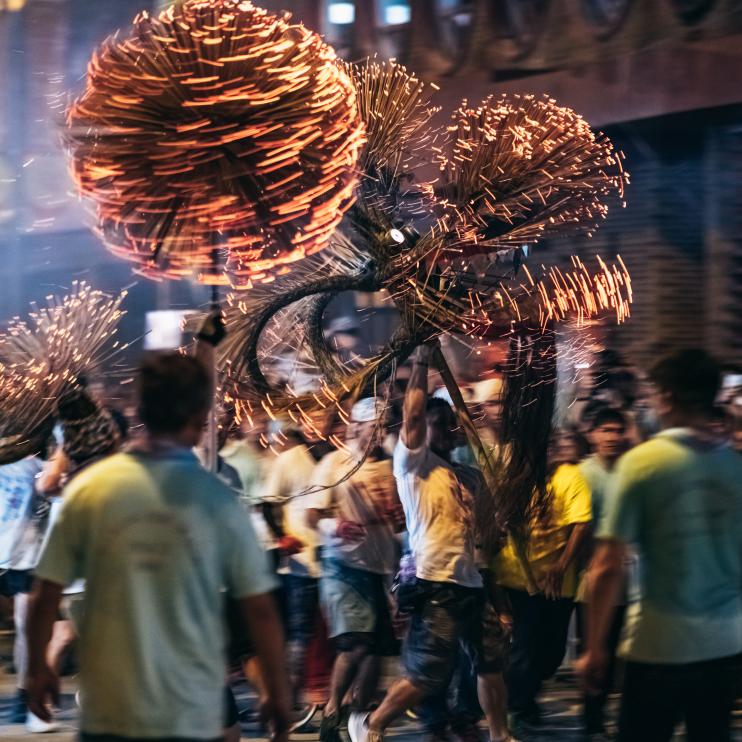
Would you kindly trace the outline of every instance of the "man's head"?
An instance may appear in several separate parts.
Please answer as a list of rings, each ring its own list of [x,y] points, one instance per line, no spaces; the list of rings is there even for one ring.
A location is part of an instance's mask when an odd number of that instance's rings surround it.
[[[553,431],[549,441],[547,452],[548,465],[551,472],[555,471],[558,467],[564,464],[576,464],[581,459],[580,442],[575,434],[569,430],[558,428]]]
[[[366,451],[380,442],[386,430],[385,419],[379,425],[379,417],[387,414],[386,406],[383,399],[375,397],[367,397],[360,400],[353,405],[350,416],[350,422],[347,433],[347,441],[352,442],[357,451]]]
[[[205,367],[196,359],[174,352],[169,352],[152,356],[145,360],[140,370],[138,381],[139,416],[148,432],[153,436],[173,439],[186,447],[196,446],[200,440],[211,403],[211,379]]]
[[[591,421],[591,425],[588,434],[588,438],[593,451],[599,457],[611,463],[618,459],[628,449],[628,441],[626,433],[626,421],[623,414],[615,408],[606,407],[597,411]]]
[[[654,403],[658,414],[666,425],[682,424],[696,420],[705,420],[713,418],[716,398],[721,384],[721,369],[715,360],[704,350],[679,350],[661,360],[651,369],[649,377],[656,387]]]
[[[502,416],[503,408],[502,396],[503,388],[503,382],[501,377],[495,377],[477,382],[473,386],[473,403],[481,405],[485,415],[486,424],[495,430],[499,428]]]
[[[448,458],[452,450],[460,445],[460,438],[457,418],[452,408],[446,400],[432,396],[427,402],[426,411],[427,435],[427,444],[432,451],[443,458]]]
[[[331,431],[329,428],[332,421],[330,410],[319,409],[319,410],[306,411],[301,417],[299,423],[299,433],[304,443],[310,446],[323,442]]]

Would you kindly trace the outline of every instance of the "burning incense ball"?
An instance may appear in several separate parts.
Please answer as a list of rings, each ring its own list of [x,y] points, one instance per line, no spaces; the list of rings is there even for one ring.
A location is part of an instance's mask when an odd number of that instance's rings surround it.
[[[113,297],[91,288],[87,283],[74,283],[71,293],[63,298],[48,296],[46,306],[33,308],[27,321],[16,317],[0,336],[0,464],[12,462],[37,451],[44,438],[51,432],[57,399],[65,392],[79,383],[80,378],[108,362],[127,347],[115,340],[118,323],[125,312],[120,308],[127,292]]]
[[[173,4],[155,18],[142,11],[127,34],[109,37],[90,60],[86,90],[68,111],[67,139],[73,175],[80,193],[94,201],[99,233],[110,251],[136,263],[140,272],[167,277],[195,277],[206,283],[223,283],[225,261],[237,287],[268,277],[270,270],[314,253],[323,246],[352,202],[358,155],[365,138],[353,84],[333,53],[317,34],[241,0],[188,0]]]
[[[591,232],[607,214],[606,200],[615,193],[622,195],[627,176],[622,167],[622,154],[616,152],[608,137],[592,131],[588,123],[572,110],[546,97],[504,95],[499,98],[487,97],[478,108],[471,108],[465,100],[453,114],[449,142],[437,157],[446,187],[445,198],[456,214],[452,229],[458,237],[454,242],[463,254],[486,253],[496,249],[537,242],[542,237],[574,231]]]

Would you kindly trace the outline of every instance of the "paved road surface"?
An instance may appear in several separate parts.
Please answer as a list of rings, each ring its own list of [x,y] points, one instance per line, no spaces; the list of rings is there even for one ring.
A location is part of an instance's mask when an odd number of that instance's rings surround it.
[[[565,674],[548,684],[544,699],[545,718],[543,727],[536,732],[522,736],[523,742],[545,742],[557,740],[564,742],[576,742],[584,740],[579,727],[579,694],[570,674]],[[43,735],[42,742],[73,742],[75,735],[76,710],[74,703],[74,679],[64,678],[60,713],[59,720],[62,726],[60,732]],[[10,705],[14,684],[14,677],[0,672],[0,739],[10,742],[27,742],[32,735],[27,734],[22,726],[2,725]],[[387,737],[394,742],[410,742],[421,739],[422,734],[418,725],[409,719],[390,729]],[[251,702],[251,695],[246,685],[238,684],[235,690],[240,709],[249,709]],[[245,723],[243,727],[243,739],[260,740],[261,736],[255,724]],[[742,742],[742,704],[738,709],[735,720],[736,726],[735,742]],[[296,742],[312,742],[318,738],[316,734],[301,734],[291,737]],[[684,739],[679,735],[678,740]]]

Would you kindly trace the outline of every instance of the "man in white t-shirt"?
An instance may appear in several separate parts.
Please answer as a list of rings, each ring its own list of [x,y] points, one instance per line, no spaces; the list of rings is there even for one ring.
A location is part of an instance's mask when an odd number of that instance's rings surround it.
[[[294,693],[294,706],[300,719],[309,720],[317,709],[314,704],[305,705],[301,703],[304,683],[307,651],[316,629],[319,615],[319,579],[321,571],[318,555],[320,540],[318,532],[307,523],[307,509],[312,505],[315,467],[319,460],[330,450],[330,446],[319,438],[316,431],[305,428],[302,432],[291,430],[287,432],[288,447],[268,464],[262,494],[263,502],[271,508],[270,526],[277,540],[281,559],[279,570],[286,603],[286,625],[289,670]]]
[[[487,718],[492,742],[511,740],[507,725],[506,690],[502,675],[506,652],[497,615],[486,597],[475,554],[476,544],[473,503],[482,480],[473,469],[452,464],[450,456],[459,439],[455,414],[446,400],[428,398],[428,368],[431,349],[428,345],[419,347],[413,359],[413,369],[405,395],[401,435],[394,454],[394,471],[399,494],[405,513],[410,545],[416,563],[417,597],[412,608],[411,624],[403,652],[405,676],[392,685],[380,707],[370,715],[351,714],[348,730],[353,742],[378,742],[389,724],[406,710],[447,687],[455,670],[461,645],[471,659],[477,674],[480,704]]]
[[[29,616],[29,709],[45,721],[51,717],[46,702],[58,695],[59,680],[46,661],[46,651],[64,587],[83,577],[87,582],[80,629],[81,742],[116,742],[120,740],[223,740],[226,627],[224,616],[227,596],[236,600],[255,643],[269,697],[266,708],[278,739],[287,739],[289,697],[280,624],[271,591],[276,584],[248,518],[232,492],[224,483],[201,467],[191,449],[199,442],[209,409],[211,381],[207,372],[197,360],[172,352],[145,360],[139,379],[140,415],[146,431],[143,441],[128,452],[105,458],[78,475],[65,491],[63,504],[39,562]]]
[[[396,534],[404,528],[404,516],[397,494],[391,459],[383,450],[381,442],[386,430],[382,417],[385,406],[383,400],[365,397],[352,407],[347,437],[349,451],[337,450],[326,455],[318,465],[313,478],[322,489],[316,492],[307,515],[310,525],[318,529],[322,537],[323,567],[320,583],[320,597],[331,638],[338,653],[333,667],[330,696],[325,708],[320,735],[321,742],[339,742],[338,732],[342,700],[355,681],[358,691],[353,703],[357,708],[366,709],[376,689],[381,657],[397,654],[397,649],[389,607],[388,589],[399,560],[399,545]]]

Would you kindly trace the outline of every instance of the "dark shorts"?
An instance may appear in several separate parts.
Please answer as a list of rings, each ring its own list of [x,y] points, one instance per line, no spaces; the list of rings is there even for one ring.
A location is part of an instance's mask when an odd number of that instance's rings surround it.
[[[281,578],[287,610],[286,631],[288,641],[299,643],[304,646],[308,646],[316,628],[317,615],[319,611],[319,580],[314,578],[283,574]]]
[[[427,693],[435,693],[448,686],[457,664],[459,647],[468,655],[478,675],[502,672],[506,667],[511,635],[503,627],[494,609],[486,597],[483,589],[468,588],[449,583],[440,583],[418,580],[417,594],[411,614],[411,623],[403,651],[403,661],[408,678],[413,684]]]
[[[350,567],[335,559],[324,559],[323,564],[323,574],[320,580],[320,597],[329,635],[334,641],[336,649],[340,651],[350,651],[361,645],[365,645],[370,653],[379,656],[396,656],[399,652],[399,644],[395,637],[384,576],[374,573]]]
[[[15,570],[11,569],[0,573],[0,595],[7,597],[12,597],[17,594],[30,593],[33,581],[33,574],[31,570]]]

